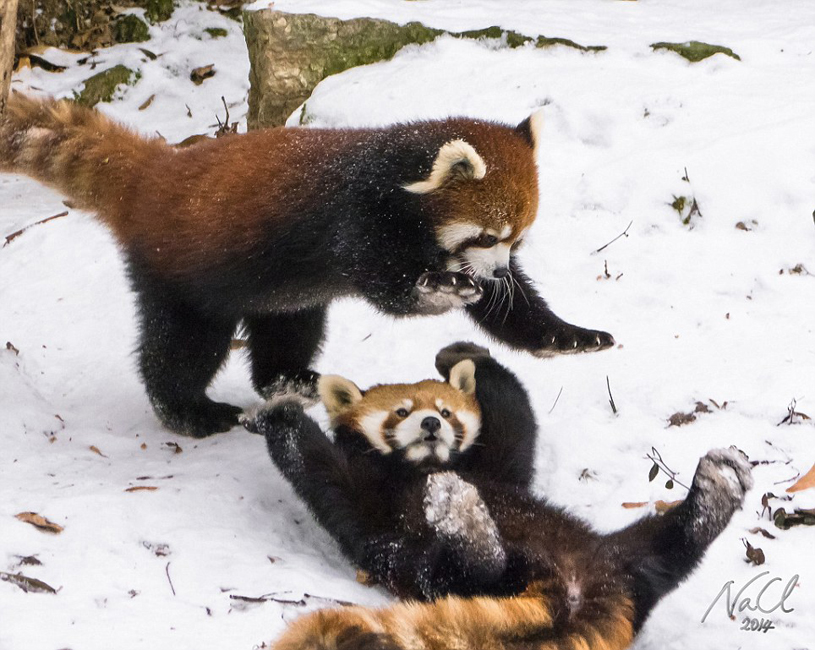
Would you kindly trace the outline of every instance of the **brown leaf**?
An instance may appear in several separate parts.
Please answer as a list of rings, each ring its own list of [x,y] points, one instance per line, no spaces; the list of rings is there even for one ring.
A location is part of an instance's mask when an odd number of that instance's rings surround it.
[[[96,446],[92,445],[89,448],[92,452],[104,458],[108,458],[108,456],[107,456],[100,451]]]
[[[205,79],[213,77],[216,73],[214,68],[214,64],[208,64],[210,65],[203,66],[193,69],[190,75],[190,79],[197,85],[201,85]]]
[[[698,400],[695,405],[694,413],[710,413],[711,411],[709,407],[704,403]]]
[[[16,518],[21,521],[28,523],[45,532],[56,534],[61,533],[64,529],[63,527],[34,512],[23,512],[16,515]]]
[[[663,500],[659,500],[655,502],[655,509],[658,514],[664,514],[673,508],[683,503],[683,500],[679,500],[668,502]]]
[[[648,505],[648,502],[624,502],[621,504],[623,508],[630,509],[640,508]]]
[[[693,422],[696,420],[696,416],[692,413],[684,413],[678,412],[670,416],[668,420],[670,426],[682,426]]]
[[[6,349],[12,352],[17,356],[19,355],[19,349],[18,349],[10,342],[6,342],[6,346],[5,344]]]
[[[756,527],[749,530],[751,534],[760,534],[769,539],[776,539],[776,537],[770,533],[765,529],[760,527]]]
[[[176,454],[179,454],[183,452],[183,449],[176,443],[171,441],[163,443],[164,447],[172,451]]]
[[[134,486],[123,490],[126,492],[149,491],[154,491],[160,489],[156,486]]]
[[[746,539],[742,539],[743,542],[746,548],[746,556],[751,564],[758,566],[765,563],[765,556],[763,550],[760,548],[753,547]]]
[[[810,470],[804,475],[793,485],[785,490],[789,493],[796,492],[814,487],[815,487],[815,463]]]
[[[57,592],[53,587],[37,579],[25,576],[19,573],[15,574],[0,572],[0,580],[8,582],[18,587],[27,593],[45,593],[56,594]]]
[[[358,569],[356,573],[356,581],[361,584],[370,587],[374,586],[378,583],[371,574],[364,570]]]
[[[143,111],[145,110],[151,105],[155,98],[155,94],[152,94],[145,102],[141,104],[138,108],[139,111]]]

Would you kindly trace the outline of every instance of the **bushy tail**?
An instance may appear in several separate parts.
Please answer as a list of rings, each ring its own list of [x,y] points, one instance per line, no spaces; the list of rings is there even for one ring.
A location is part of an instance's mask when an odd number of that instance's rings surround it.
[[[66,100],[37,100],[15,93],[9,99],[5,112],[0,118],[0,171],[25,174],[54,187],[66,195],[80,208],[96,211],[103,219],[114,220],[118,214],[117,205],[127,201],[127,196],[141,167],[157,156],[165,155],[170,149],[160,141],[143,138],[95,111]]]
[[[532,650],[622,650],[629,647],[633,639],[633,606],[629,600],[621,597],[615,600],[603,615],[590,622],[570,623],[556,626],[546,598],[521,596],[514,598],[465,598],[449,597],[430,603],[402,603],[380,610],[353,607],[322,610],[302,617],[294,622],[277,642],[272,645],[273,650]]]

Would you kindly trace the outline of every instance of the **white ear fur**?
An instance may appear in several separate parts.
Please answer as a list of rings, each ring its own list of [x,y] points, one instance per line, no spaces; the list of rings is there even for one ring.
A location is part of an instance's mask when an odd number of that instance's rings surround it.
[[[471,395],[475,393],[476,384],[475,381],[475,365],[473,361],[468,358],[456,364],[450,371],[449,382],[451,386],[460,390],[466,394]]]
[[[529,130],[533,144],[533,150],[536,155],[539,153],[542,142],[542,132],[544,124],[544,108],[540,108],[532,113],[529,118]]]
[[[338,375],[322,375],[318,382],[318,392],[323,403],[332,421],[358,401],[362,399],[362,394],[359,388],[353,382]]]
[[[411,193],[424,194],[432,192],[440,187],[455,175],[468,180],[480,180],[486,175],[486,165],[484,161],[472,146],[461,138],[446,143],[440,148],[433,165],[430,175],[424,180],[406,185],[405,189]]]

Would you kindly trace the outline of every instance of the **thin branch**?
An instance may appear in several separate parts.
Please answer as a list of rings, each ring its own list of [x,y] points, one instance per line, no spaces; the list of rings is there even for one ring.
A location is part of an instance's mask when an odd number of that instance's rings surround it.
[[[612,393],[611,393],[609,377],[606,375],[608,393],[609,395],[609,402],[611,407],[614,414],[617,414],[618,412]]]
[[[661,455],[655,447],[652,447],[651,453],[645,456],[650,460],[675,483],[683,487],[690,492],[690,488],[676,478],[677,473],[669,468],[662,458]]]
[[[170,562],[168,562],[165,568],[165,572],[172,591],[173,595],[176,596],[176,591],[175,591],[173,583],[170,576],[169,570]]]
[[[563,391],[563,387],[562,385],[553,404],[551,408],[547,414],[551,414],[555,407]]]
[[[6,246],[12,241],[21,235],[29,229],[35,226],[44,224],[48,222],[68,215],[68,210],[36,222],[28,225],[14,232],[9,235],[5,236],[5,242],[2,247]]]
[[[628,231],[633,223],[633,219],[628,225],[623,232],[606,244],[591,253],[596,254],[600,252],[622,237],[628,237]]]

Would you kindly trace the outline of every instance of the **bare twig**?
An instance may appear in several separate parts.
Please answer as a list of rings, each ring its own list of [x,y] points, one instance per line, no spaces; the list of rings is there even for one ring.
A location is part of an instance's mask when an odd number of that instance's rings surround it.
[[[6,238],[3,247],[7,246],[12,241],[28,230],[28,229],[68,215],[68,210],[36,222],[22,228],[4,237]]]
[[[609,402],[611,407],[614,414],[617,414],[618,412],[612,393],[611,393],[609,377],[606,375],[608,393],[609,395]]]
[[[628,237],[628,231],[633,223],[633,219],[628,225],[623,232],[606,244],[591,253],[596,254],[600,252],[622,237]]]
[[[563,387],[562,385],[553,404],[548,413],[548,415],[552,413],[555,407],[558,402],[561,395],[563,391]]]
[[[173,595],[176,596],[176,591],[175,591],[173,583],[170,576],[169,569],[170,563],[169,561],[166,565],[165,570],[166,575],[172,591]]]

